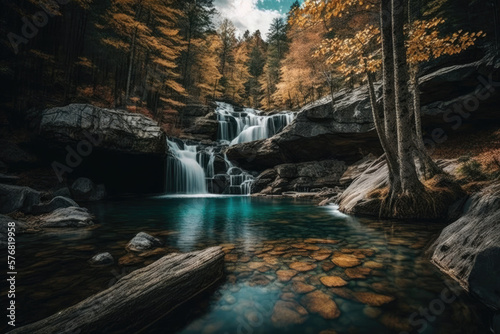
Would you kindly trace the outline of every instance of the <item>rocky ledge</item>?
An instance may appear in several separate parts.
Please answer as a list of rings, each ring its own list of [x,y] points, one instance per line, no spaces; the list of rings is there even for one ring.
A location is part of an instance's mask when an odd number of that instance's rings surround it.
[[[371,153],[378,155],[382,152],[375,131],[367,88],[364,86],[353,90],[344,89],[332,97],[326,98],[304,107],[298,114],[294,122],[277,135],[269,139],[237,145],[229,148],[227,154],[229,159],[238,163],[240,167],[249,170],[263,171],[281,164],[333,159],[345,161],[348,165]],[[447,67],[421,77],[421,100],[424,131],[431,135],[429,139],[437,142],[442,139],[443,131],[439,135],[434,130],[444,130],[449,137],[468,131],[468,126],[462,126],[466,123],[471,125],[477,122],[484,124],[498,123],[497,104],[500,96],[498,88],[499,65],[493,61],[486,58],[480,61],[468,64]],[[376,88],[380,91],[380,83]]]
[[[46,163],[51,165],[61,182],[66,178],[76,179],[81,176],[88,177],[100,183],[104,183],[107,189],[112,193],[147,193],[162,192],[164,187],[164,176],[166,149],[166,136],[157,122],[143,115],[120,110],[105,109],[85,104],[71,104],[66,106],[37,111],[30,111],[26,117],[30,124],[34,134],[32,141],[34,147],[41,159]]]

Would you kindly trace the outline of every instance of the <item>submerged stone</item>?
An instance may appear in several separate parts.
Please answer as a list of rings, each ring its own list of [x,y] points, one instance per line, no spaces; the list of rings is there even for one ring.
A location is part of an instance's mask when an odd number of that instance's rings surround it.
[[[298,273],[297,271],[293,270],[278,270],[276,273],[278,277],[278,280],[282,282],[287,282]]]
[[[294,281],[292,285],[292,287],[293,291],[299,294],[308,293],[315,290],[316,289],[314,286],[306,284],[300,281]]]
[[[362,279],[366,278],[367,274],[368,276],[372,270],[373,269],[367,268],[357,267],[355,268],[349,268],[345,270],[345,273],[349,278],[354,279]]]
[[[326,277],[321,277],[320,280],[322,284],[328,287],[341,287],[347,285],[349,283],[340,277],[336,276],[324,276]]]
[[[301,304],[311,313],[316,313],[326,319],[334,319],[340,317],[340,312],[336,304],[329,296],[322,292],[318,290],[310,293],[301,298]]]
[[[290,268],[298,271],[303,272],[309,271],[314,269],[318,266],[316,264],[307,262],[295,262],[289,265]]]
[[[353,255],[340,253],[336,252],[333,256],[334,256],[331,261],[336,265],[344,268],[348,268],[357,266],[361,264],[361,262],[357,257]]]
[[[374,293],[370,292],[355,292],[354,295],[356,299],[362,303],[372,306],[380,306],[391,302],[395,300],[395,298],[391,296],[388,296]]]
[[[273,311],[271,319],[274,326],[279,328],[284,327],[291,325],[295,325],[304,323],[306,321],[308,313],[306,309],[296,302],[292,301],[287,301],[279,300],[275,305]]]

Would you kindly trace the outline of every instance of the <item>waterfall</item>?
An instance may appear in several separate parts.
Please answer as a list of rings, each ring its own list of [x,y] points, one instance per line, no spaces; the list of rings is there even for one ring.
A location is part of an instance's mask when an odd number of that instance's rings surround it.
[[[203,194],[207,193],[205,177],[205,171],[199,163],[197,159],[197,147],[189,145],[183,144],[180,147],[178,143],[167,139],[167,144],[173,157],[169,157],[167,163],[167,171],[172,174],[168,179],[167,190],[169,192],[181,194]]]
[[[167,161],[167,192],[177,194],[203,194],[212,193],[238,195],[250,195],[255,176],[231,164],[223,150],[224,147],[272,137],[293,121],[295,114],[287,112],[270,115],[263,115],[260,111],[249,108],[236,108],[227,103],[217,102],[216,112],[219,125],[217,134],[218,138],[216,145],[212,146],[196,145],[190,145],[178,139],[166,139],[170,151]]]
[[[295,119],[295,114],[290,112],[285,112],[272,115],[261,115],[260,111],[254,109],[248,108],[237,110],[231,105],[223,102],[217,102],[217,106],[216,113],[218,118],[219,124],[218,138],[220,142],[232,145],[254,141],[269,138],[280,132]]]

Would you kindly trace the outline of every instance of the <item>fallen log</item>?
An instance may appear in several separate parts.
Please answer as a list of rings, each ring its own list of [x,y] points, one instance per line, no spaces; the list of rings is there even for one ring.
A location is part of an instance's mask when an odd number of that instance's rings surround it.
[[[133,272],[122,278],[114,285],[108,289],[88,298],[81,302],[40,321],[19,328],[9,333],[72,333],[106,333],[117,332],[130,333],[142,330],[169,313],[182,304],[216,284],[224,275],[224,253],[220,247],[213,247],[200,251],[183,254],[169,254],[148,266]]]

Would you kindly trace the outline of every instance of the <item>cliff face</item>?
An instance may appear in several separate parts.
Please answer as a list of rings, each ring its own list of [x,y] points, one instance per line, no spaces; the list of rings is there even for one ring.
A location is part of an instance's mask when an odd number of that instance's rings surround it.
[[[262,171],[280,164],[332,159],[341,160],[349,164],[358,160],[370,152],[378,155],[382,151],[374,128],[368,94],[365,86],[352,90],[343,90],[335,94],[333,104],[331,98],[326,98],[303,108],[293,123],[277,135],[269,139],[251,143],[236,145],[227,150],[228,159],[235,161],[243,168]],[[460,135],[472,127],[476,128],[494,122],[500,122],[496,107],[500,97],[500,64],[486,59],[469,64],[446,67],[421,78],[422,120],[427,143],[431,146],[441,142],[445,137]],[[380,84],[377,88],[380,97]]]
[[[72,104],[67,106],[32,112],[28,116],[33,133],[32,141],[42,159],[53,168],[60,181],[66,178],[76,179],[81,176],[88,177],[98,183],[104,183],[110,192],[149,193],[162,192],[164,188],[166,147],[166,138],[158,123],[142,115],[119,110],[104,109],[89,105],[81,104]]]

